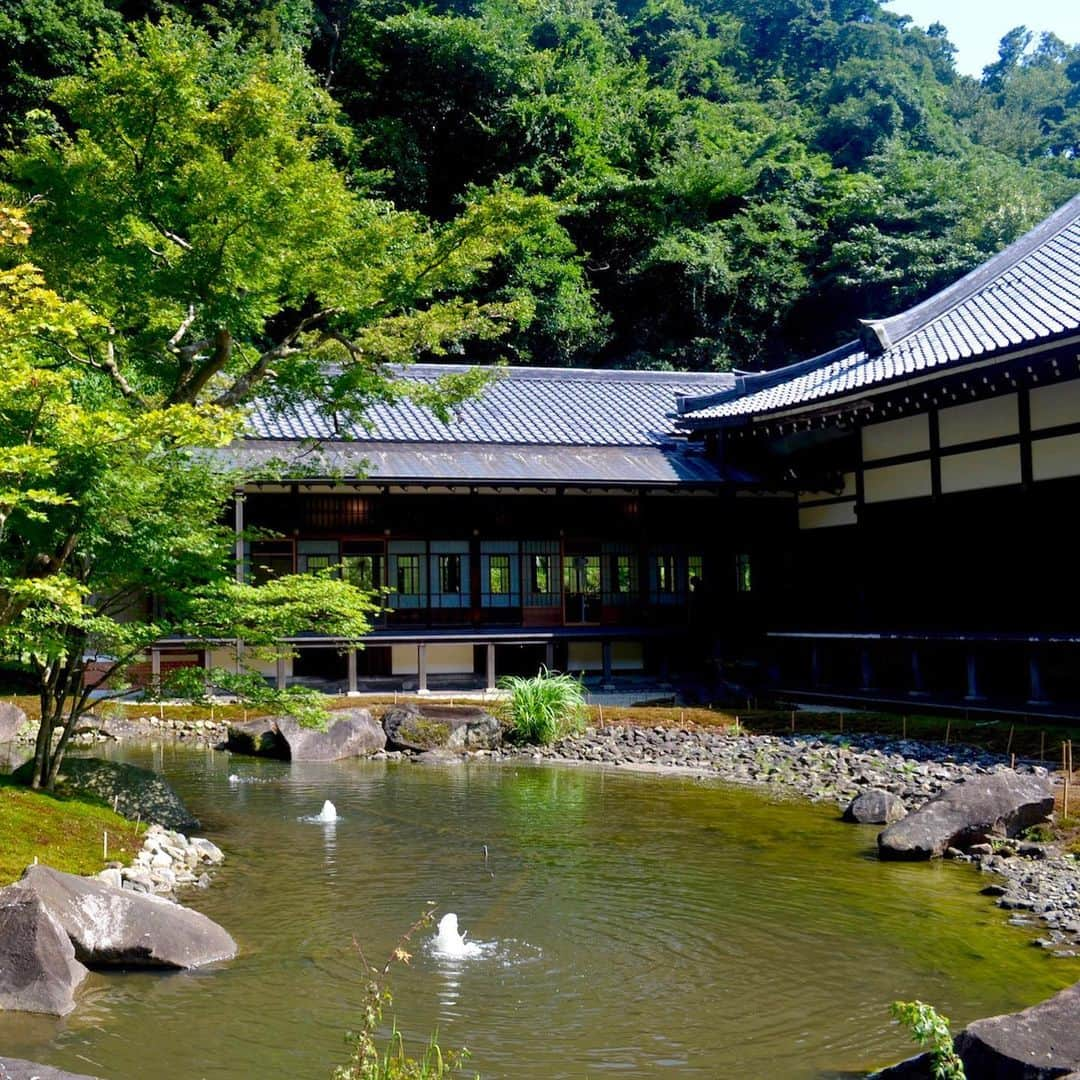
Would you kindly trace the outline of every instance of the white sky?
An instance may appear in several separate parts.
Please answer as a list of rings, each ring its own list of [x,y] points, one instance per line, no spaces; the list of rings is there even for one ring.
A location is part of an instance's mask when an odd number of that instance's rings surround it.
[[[975,76],[980,75],[983,67],[997,59],[997,44],[1007,31],[1018,25],[1023,25],[1034,32],[1036,39],[1041,32],[1050,30],[1069,44],[1080,43],[1080,0],[955,0],[886,0],[886,7],[895,13],[910,15],[916,24],[925,28],[935,21],[943,23],[948,30],[950,40],[957,48],[956,61],[960,72]]]

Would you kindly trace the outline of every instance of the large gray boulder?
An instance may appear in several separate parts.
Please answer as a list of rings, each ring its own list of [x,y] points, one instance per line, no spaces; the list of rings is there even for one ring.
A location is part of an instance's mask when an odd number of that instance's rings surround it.
[[[74,992],[89,972],[76,958],[74,948],[58,921],[35,895],[16,884],[0,890],[0,1010],[13,1010],[44,1013],[62,1016],[74,1009]]]
[[[844,811],[843,820],[861,824],[890,824],[903,818],[907,812],[902,800],[895,794],[877,789],[871,789],[860,793],[855,797]]]
[[[0,1057],[0,1080],[95,1080],[95,1078],[84,1074],[75,1074],[44,1065],[19,1059]]]
[[[459,751],[496,748],[501,742],[502,735],[500,722],[484,709],[423,703],[397,706],[384,713],[383,724],[389,749],[419,752],[436,749]]]
[[[992,838],[1018,835],[1026,829],[1047,819],[1054,809],[1054,795],[1049,779],[1035,774],[1019,774],[1009,769],[994,774],[974,776],[950,787],[915,811],[886,828],[878,837],[879,856],[884,859],[916,860],[942,856],[949,846],[963,850],[974,844],[987,842]]]
[[[1080,1070],[1080,983],[1041,1003],[1019,1012],[978,1020],[969,1025],[956,1039],[956,1050],[963,1060],[968,1077],[992,1080],[1053,1080]]]
[[[324,730],[302,727],[295,719],[288,717],[272,717],[230,725],[226,747],[236,752],[296,761],[332,761],[345,758],[368,756],[386,748],[386,737],[382,728],[365,708],[349,708],[331,712]]]
[[[43,865],[30,866],[14,888],[35,896],[54,918],[73,944],[76,958],[89,966],[144,967],[188,969],[235,957],[237,948],[229,933],[204,915],[156,896],[118,888],[104,882],[64,873]]]
[[[325,730],[302,727],[292,718],[284,717],[273,721],[274,728],[287,747],[289,759],[293,761],[332,761],[346,758],[370,756],[386,747],[386,737],[382,728],[365,708],[350,708],[332,711]]]
[[[14,741],[21,730],[27,722],[27,715],[22,709],[10,702],[0,702],[0,744]]]

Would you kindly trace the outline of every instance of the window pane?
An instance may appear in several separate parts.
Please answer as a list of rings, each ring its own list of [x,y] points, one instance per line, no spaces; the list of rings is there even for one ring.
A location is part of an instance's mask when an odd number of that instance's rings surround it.
[[[612,576],[614,592],[625,594],[634,593],[637,589],[637,563],[633,556],[627,555],[617,555],[613,557]]]
[[[736,556],[736,588],[738,592],[748,592],[752,591],[752,572],[750,555],[746,553],[741,553]]]
[[[510,590],[510,555],[490,555],[489,560],[489,593],[494,594],[508,594]]]
[[[703,556],[699,555],[690,555],[688,559],[688,580],[690,591],[698,591],[703,583]]]
[[[550,593],[550,582],[551,566],[550,555],[533,555],[531,562],[531,592],[536,593]]]
[[[405,595],[420,595],[420,555],[397,555],[397,593]]]
[[[663,593],[673,593],[677,591],[676,580],[676,566],[674,554],[656,555],[656,569],[657,591]]]
[[[343,559],[344,577],[347,582],[358,588],[371,591],[381,586],[381,570],[379,564],[380,557],[375,555],[346,555]]]
[[[461,590],[461,556],[457,554],[439,555],[439,591],[444,594],[459,594]]]

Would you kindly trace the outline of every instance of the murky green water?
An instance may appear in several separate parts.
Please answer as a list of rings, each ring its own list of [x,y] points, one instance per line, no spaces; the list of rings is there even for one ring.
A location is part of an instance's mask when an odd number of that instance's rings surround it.
[[[162,768],[231,857],[212,888],[189,901],[230,929],[242,947],[241,958],[217,970],[173,975],[93,976],[76,1012],[64,1020],[0,1014],[1,1051],[117,1080],[217,1077],[324,1077],[344,1055],[342,1034],[355,1014],[362,980],[351,944],[354,934],[368,956],[381,959],[429,900],[456,912],[471,938],[494,944],[488,955],[470,961],[440,961],[422,941],[411,966],[395,977],[396,1013],[407,1032],[423,1036],[437,1026],[444,1045],[470,1047],[473,1066],[486,1080],[601,1077],[821,1078],[906,1055],[907,1039],[888,1023],[888,1003],[898,997],[930,1000],[960,1024],[976,1017],[1027,1005],[1080,978],[1080,963],[1052,960],[1026,943],[1034,934],[1009,927],[966,866],[881,864],[873,856],[874,829],[840,825],[832,810],[681,779],[565,769],[472,765],[451,770],[357,762],[291,766],[173,748],[143,749],[123,756]],[[329,797],[343,819],[333,827],[304,822]]]

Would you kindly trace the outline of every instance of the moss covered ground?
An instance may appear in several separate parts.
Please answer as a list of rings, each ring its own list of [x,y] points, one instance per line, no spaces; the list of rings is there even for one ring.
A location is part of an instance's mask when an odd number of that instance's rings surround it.
[[[80,874],[95,873],[104,867],[104,835],[108,833],[108,859],[129,862],[142,843],[134,825],[100,802],[33,791],[14,782],[10,776],[4,775],[0,777],[0,887],[20,878],[24,869],[36,859],[62,871]]]

